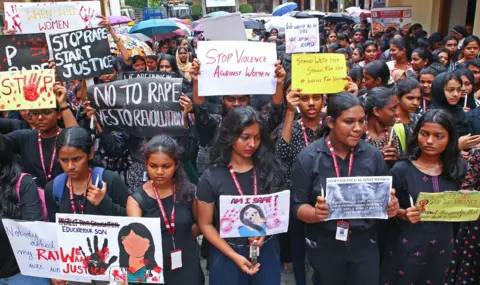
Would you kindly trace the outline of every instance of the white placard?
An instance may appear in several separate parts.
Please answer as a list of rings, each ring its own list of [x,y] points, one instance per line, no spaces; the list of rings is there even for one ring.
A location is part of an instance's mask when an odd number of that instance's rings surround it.
[[[210,41],[247,41],[245,29],[241,15],[239,12],[221,16],[206,18],[200,21],[203,27],[204,33],[203,33],[205,38]]]
[[[319,42],[319,23],[318,18],[310,18],[308,19],[293,19],[285,22],[286,51],[288,53],[318,52],[319,52],[320,43]]]
[[[27,3],[8,2],[4,3],[5,15],[5,19],[8,23],[10,28],[15,29],[17,33],[21,34],[36,33],[54,33],[65,32],[82,29],[98,27],[98,23],[102,20],[97,17],[101,15],[101,6],[99,1],[85,1],[83,2],[49,2]]]
[[[160,226],[160,218],[144,218],[122,217],[87,215],[63,214],[56,214],[57,234],[59,249],[69,253],[69,258],[60,261],[60,267],[63,273],[69,276],[86,278],[105,281],[110,280],[133,283],[164,283],[163,272],[163,265],[162,242]]]
[[[64,276],[60,269],[58,260],[66,258],[67,253],[58,250],[56,230],[57,225],[55,223],[39,222],[29,222],[15,221],[8,219],[1,219],[8,237],[18,265],[22,274],[28,276],[47,278],[80,282],[86,282],[90,283],[90,280]]]
[[[224,195],[220,196],[220,238],[245,237],[272,235],[287,232],[289,223],[290,195],[289,189],[281,192],[268,195],[258,195],[228,196]]]
[[[206,7],[210,8],[213,7],[222,7],[235,6],[235,0],[206,0]]]
[[[392,176],[379,176],[377,177],[355,177],[327,178],[326,191],[326,198],[329,209],[329,216],[327,220],[352,219],[388,219],[387,210],[390,197],[390,193],[392,188]]]
[[[201,74],[199,75],[198,86],[200,96],[227,95],[245,95],[256,94],[269,95],[274,94],[276,89],[275,64],[277,57],[275,43],[254,42],[242,41],[235,42],[227,41],[198,41],[197,56],[200,62]]]

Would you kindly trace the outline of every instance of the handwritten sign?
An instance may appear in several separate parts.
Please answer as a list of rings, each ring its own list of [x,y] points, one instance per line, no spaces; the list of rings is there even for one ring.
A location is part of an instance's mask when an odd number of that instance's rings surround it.
[[[58,246],[56,230],[57,226],[55,223],[37,222],[22,222],[5,219],[1,219],[8,237],[18,265],[22,274],[28,276],[48,278],[80,282],[86,282],[90,283],[90,280],[68,277],[62,274],[59,265],[59,260],[64,260],[68,259],[69,252],[58,251]]]
[[[68,276],[107,281],[108,280],[148,283],[164,283],[163,276],[163,269],[162,239],[159,218],[143,218],[100,216],[90,215],[80,217],[74,214],[56,214],[58,246],[60,251],[68,252],[68,258],[59,260],[61,272]],[[145,264],[130,264],[130,255],[133,251],[137,254],[133,260],[143,256]],[[130,273],[138,273],[131,277]]]
[[[137,137],[152,137],[161,133],[167,133],[172,136],[184,134],[184,125],[182,109],[179,103],[179,99],[182,91],[182,79],[174,78],[137,78],[90,86],[87,90],[88,98],[92,107],[96,109],[98,120],[102,126],[112,127],[119,126],[129,133]]]
[[[48,68],[48,60],[49,58],[47,41],[45,34],[31,34],[27,35],[5,35],[0,37],[0,58],[4,58],[0,63],[0,71],[36,70]]]
[[[212,41],[203,41],[198,43],[197,56],[201,63],[201,71],[198,84],[200,96],[254,94],[274,94],[276,89],[275,64],[277,58],[275,43],[245,42],[241,41],[237,42],[221,41],[216,42]]]
[[[290,191],[286,190],[281,192],[268,195],[256,195],[230,196],[224,195],[220,196],[220,216],[223,222],[220,225],[220,237],[225,238],[259,236],[272,235],[287,232],[289,223]]]
[[[392,176],[377,177],[355,177],[327,178],[326,191],[326,198],[329,210],[329,216],[327,220],[352,219],[387,219],[387,209],[390,196],[390,192],[392,188]]]
[[[288,53],[318,52],[319,52],[320,43],[319,38],[319,23],[318,18],[310,18],[308,19],[295,19],[289,20],[285,22],[286,51]]]
[[[418,197],[416,205],[421,206],[425,209],[421,215],[421,222],[433,221],[456,222],[476,221],[480,216],[480,192],[467,192],[469,193],[448,191],[447,192],[435,193],[427,193],[421,192]]]
[[[4,72],[0,72],[0,111],[11,110],[41,109],[48,108],[56,108],[56,100],[53,91],[53,85],[55,81],[55,72],[51,69],[45,69],[43,70],[27,70]]]
[[[174,73],[166,72],[122,72],[121,77],[123,79],[145,78],[174,78],[175,74]]]
[[[50,39],[51,47],[53,51],[56,64],[56,71],[61,81],[67,81],[97,77],[104,74],[109,74],[113,73],[114,57],[111,55],[108,40],[108,31],[104,28],[95,28],[91,29],[80,30],[64,33],[50,35]]]
[[[344,54],[292,54],[292,89],[302,88],[302,93],[307,94],[322,94],[337,93],[343,90],[347,80],[342,80],[346,75],[346,64]]]
[[[63,32],[96,27],[101,20],[96,17],[101,15],[101,7],[99,1],[84,1],[82,2],[41,2],[37,3],[9,2],[4,3],[5,19],[11,28],[15,29],[16,33],[20,34],[41,33],[54,33]]]

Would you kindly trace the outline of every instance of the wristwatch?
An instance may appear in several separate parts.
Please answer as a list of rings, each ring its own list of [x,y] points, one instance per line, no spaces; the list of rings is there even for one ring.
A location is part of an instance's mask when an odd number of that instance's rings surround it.
[[[67,103],[67,105],[63,107],[59,107],[61,108],[57,109],[61,112],[66,111],[64,110],[70,109],[70,104]]]

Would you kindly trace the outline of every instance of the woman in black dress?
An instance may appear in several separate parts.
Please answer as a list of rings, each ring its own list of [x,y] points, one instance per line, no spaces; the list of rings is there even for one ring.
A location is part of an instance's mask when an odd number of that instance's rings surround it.
[[[459,189],[466,170],[465,165],[459,156],[457,131],[454,120],[448,112],[441,110],[429,110],[420,119],[415,129],[413,138],[408,147],[409,158],[398,162],[392,169],[393,183],[401,208],[397,213],[398,223],[397,229],[391,233],[382,268],[382,284],[435,284],[444,284],[445,274],[451,260],[453,244],[454,224],[445,222],[429,222],[421,223],[421,207],[414,205],[420,192],[434,193]]]
[[[184,171],[180,164],[179,146],[173,138],[165,135],[160,135],[152,138],[144,148],[144,155],[148,175],[151,179],[129,197],[127,204],[127,215],[133,217],[161,217],[163,260],[163,269],[165,284],[180,284],[199,285],[204,283],[200,263],[200,255],[195,240],[199,233],[198,228],[195,223],[194,212],[194,187],[190,184]],[[182,263],[172,262],[172,257],[180,257]]]

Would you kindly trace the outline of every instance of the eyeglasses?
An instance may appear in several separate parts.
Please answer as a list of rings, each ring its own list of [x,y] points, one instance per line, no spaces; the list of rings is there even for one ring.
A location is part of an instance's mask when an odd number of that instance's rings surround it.
[[[169,65],[159,65],[159,68],[162,69],[168,69],[172,67]]]
[[[41,114],[42,116],[43,117],[49,117],[56,112],[52,109],[42,109],[44,110],[39,110],[29,111],[29,114],[33,117],[38,118]]]

